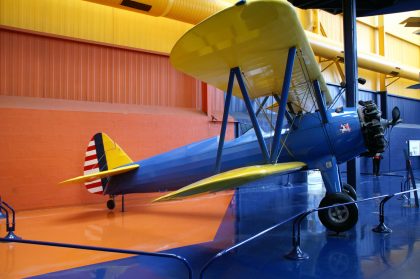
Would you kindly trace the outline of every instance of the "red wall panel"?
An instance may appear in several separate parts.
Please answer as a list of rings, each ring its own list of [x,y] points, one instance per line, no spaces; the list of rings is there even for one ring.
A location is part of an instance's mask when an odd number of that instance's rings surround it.
[[[149,157],[189,143],[217,135],[220,130],[220,123],[209,122],[207,116],[197,111],[180,109],[170,110],[156,108],[153,113],[145,109],[134,112],[112,112],[96,111],[103,109],[104,104],[91,104],[92,112],[62,110],[63,102],[44,100],[49,104],[61,110],[10,108],[0,108],[0,144],[2,151],[0,158],[0,196],[10,203],[18,210],[67,205],[84,204],[98,202],[104,202],[104,208],[107,197],[88,193],[82,183],[78,183],[71,185],[58,185],[59,181],[82,175],[85,151],[90,138],[97,132],[101,131],[106,133],[120,145],[134,161]],[[233,126],[229,125],[227,137],[233,138]]]
[[[0,32],[0,95],[33,97],[129,104],[194,108],[200,108],[201,104],[200,96],[201,86],[199,82],[193,78],[176,71],[171,65],[167,56],[113,47],[26,33],[2,28]]]
[[[124,147],[128,154],[135,160],[148,157],[194,141],[216,135],[220,130],[220,122],[210,122],[207,115],[197,110],[202,106],[202,83],[171,68],[168,56],[59,38],[0,28],[0,120],[0,146],[4,147],[0,162],[0,195],[20,210],[52,206],[88,203],[105,199],[88,193],[82,185],[56,185],[59,181],[81,174],[87,141],[95,132],[102,131],[107,133]],[[213,114],[223,108],[223,94],[208,86],[209,93],[204,104]],[[228,137],[233,137],[231,124]]]

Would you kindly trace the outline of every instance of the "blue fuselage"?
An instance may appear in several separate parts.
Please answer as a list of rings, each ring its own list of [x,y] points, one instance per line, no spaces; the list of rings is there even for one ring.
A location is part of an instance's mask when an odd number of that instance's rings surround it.
[[[338,163],[347,161],[357,156],[366,150],[358,115],[356,109],[346,109],[339,113],[328,111],[328,123],[322,125],[321,118],[317,112],[296,117],[294,122],[295,128],[287,127],[282,134],[281,140],[286,143],[281,150],[278,162],[299,161],[307,164],[308,169],[324,169],[326,164],[328,165],[332,158]],[[218,137],[208,139],[194,143],[136,162],[141,168],[127,173],[112,177],[105,190],[105,194],[117,195],[129,193],[152,192],[174,190],[215,174],[216,153],[218,146]],[[241,167],[265,163],[255,134],[251,130],[240,137],[225,143],[223,150],[222,165],[221,172]],[[269,149],[273,138],[271,134],[265,134],[264,138]]]

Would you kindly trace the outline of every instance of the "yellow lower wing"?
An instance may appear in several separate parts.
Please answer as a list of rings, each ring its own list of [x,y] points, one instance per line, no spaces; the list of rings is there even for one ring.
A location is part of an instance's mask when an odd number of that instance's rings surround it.
[[[139,168],[139,164],[132,164],[134,165],[130,165],[123,167],[117,168],[110,170],[94,173],[86,175],[80,176],[60,182],[60,184],[75,182],[81,182],[94,180],[105,177],[117,175],[123,173]]]
[[[173,200],[204,193],[221,191],[235,188],[244,184],[273,174],[286,173],[299,170],[305,167],[307,164],[300,162],[290,162],[286,163],[282,163],[270,165],[259,165],[235,169],[206,178],[163,196],[156,199],[153,202]]]

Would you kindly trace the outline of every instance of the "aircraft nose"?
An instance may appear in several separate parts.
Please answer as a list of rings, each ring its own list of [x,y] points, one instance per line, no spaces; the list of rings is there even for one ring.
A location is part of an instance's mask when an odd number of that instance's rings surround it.
[[[375,154],[384,152],[386,146],[386,142],[384,134],[385,129],[388,124],[387,120],[381,118],[382,113],[381,112],[373,101],[359,101],[360,108],[359,109],[359,116],[361,123],[362,131],[364,136],[365,144],[369,152],[369,155],[374,156]]]

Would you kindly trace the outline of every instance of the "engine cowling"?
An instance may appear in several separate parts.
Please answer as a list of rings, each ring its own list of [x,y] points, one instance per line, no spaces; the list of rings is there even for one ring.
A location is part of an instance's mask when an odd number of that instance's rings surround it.
[[[373,101],[359,101],[360,106],[358,109],[359,118],[361,123],[361,128],[366,146],[369,151],[362,155],[371,157],[376,155],[377,153],[381,153],[385,151],[386,143],[385,136],[384,134],[385,130],[384,126],[388,125],[388,121],[381,118],[382,113],[381,112]]]

